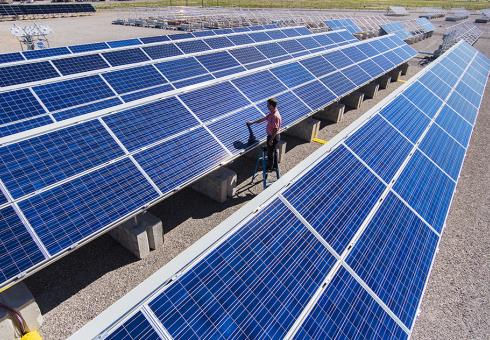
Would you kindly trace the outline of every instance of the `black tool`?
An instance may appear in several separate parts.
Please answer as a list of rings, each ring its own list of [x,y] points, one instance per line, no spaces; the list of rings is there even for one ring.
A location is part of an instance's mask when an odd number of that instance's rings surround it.
[[[255,136],[254,135],[253,131],[251,127],[251,125],[248,121],[246,124],[249,131],[249,135],[248,144],[250,145],[256,142],[257,140]]]

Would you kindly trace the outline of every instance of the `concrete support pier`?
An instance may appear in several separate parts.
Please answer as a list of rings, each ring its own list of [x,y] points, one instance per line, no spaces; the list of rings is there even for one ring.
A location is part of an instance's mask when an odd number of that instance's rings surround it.
[[[364,93],[359,91],[357,91],[343,98],[340,102],[350,109],[359,109],[364,99]]]
[[[287,143],[282,137],[276,148],[277,150],[278,163],[281,163],[284,159],[286,153]]]
[[[146,257],[150,254],[150,250],[147,229],[146,225],[140,224],[137,217],[133,217],[110,231],[109,235],[130,252],[139,259],[142,259]]]
[[[376,80],[376,83],[379,84],[379,89],[384,89],[388,88],[388,86],[390,82],[391,78],[389,74],[387,75],[382,76]]]
[[[23,282],[19,282],[0,294],[0,302],[16,311],[21,315],[25,322],[26,331],[30,331],[39,330],[43,322],[43,318],[39,308],[27,286]],[[10,314],[4,310],[0,308],[0,338],[8,340],[13,339],[19,339],[22,335],[16,324]]]
[[[341,103],[333,103],[333,104],[315,114],[315,118],[323,121],[337,123],[341,121],[342,120],[345,109],[345,105]]]
[[[316,119],[310,117],[287,130],[285,134],[296,137],[305,141],[310,142],[315,138],[320,128],[320,121]]]
[[[401,70],[401,75],[406,75],[408,71],[409,64],[407,63],[403,64],[398,68]]]
[[[226,201],[228,197],[233,197],[236,192],[237,179],[237,175],[234,171],[226,167],[222,167],[200,179],[192,185],[192,189],[203,194],[212,199],[220,203],[222,203]]]
[[[368,99],[372,99],[375,98],[379,90],[379,84],[378,84],[374,82],[369,84],[368,84],[359,89],[360,92],[364,93],[364,100]]]
[[[401,75],[402,71],[399,69],[394,69],[396,70],[392,70],[389,74],[391,78],[391,82],[397,82],[399,79]]]

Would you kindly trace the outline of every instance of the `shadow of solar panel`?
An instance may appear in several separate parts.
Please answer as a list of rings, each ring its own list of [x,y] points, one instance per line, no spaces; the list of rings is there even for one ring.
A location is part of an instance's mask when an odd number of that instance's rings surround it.
[[[436,119],[436,123],[440,126],[446,131],[461,144],[465,147],[469,144],[472,128],[471,124],[465,120],[447,105],[445,105],[441,111]]]
[[[11,135],[38,127],[53,123],[53,120],[48,116],[44,116],[35,118],[13,124],[2,126],[0,126],[0,137],[3,137]]]
[[[376,115],[345,141],[346,145],[350,148],[371,168],[387,183],[389,183],[408,155],[414,146],[409,142],[383,119],[380,115]]]
[[[201,75],[208,73],[208,72],[195,58],[191,57],[191,58],[178,59],[170,61],[159,63],[155,65],[162,74],[171,82]]]
[[[340,72],[337,72],[326,76],[320,79],[323,84],[338,97],[341,97],[346,94],[350,92],[355,88],[356,88],[356,84],[354,83]]]
[[[276,94],[285,91],[286,87],[282,84],[279,81],[270,71],[266,70],[258,73],[255,73],[251,75],[245,76],[232,80],[232,83],[247,97],[253,102],[257,102],[257,101],[271,97]]]
[[[121,111],[103,118],[104,121],[110,128],[121,142],[129,151],[133,151],[191,128],[197,126],[199,123],[192,115],[174,96],[167,99],[161,100]]]
[[[16,52],[17,53],[10,53],[0,54],[0,63],[6,63],[25,60],[20,53]]]
[[[12,66],[0,67],[0,87],[4,87],[19,84],[32,82],[42,80],[58,77],[59,75],[54,68],[49,62],[36,62],[38,63],[23,64]]]
[[[352,268],[400,319],[410,329],[413,324],[436,249],[439,237],[391,192],[373,218],[347,258],[346,261]]]
[[[302,66],[298,63],[292,63],[276,67],[272,69],[271,68],[271,72],[284,83],[287,87],[291,88],[299,85],[314,79],[314,77]]]
[[[447,104],[466,120],[473,125],[474,125],[477,116],[478,110],[468,101],[457,92],[453,92],[449,97]]]
[[[100,76],[96,75],[54,83],[33,87],[34,91],[44,104],[50,111],[54,111],[110,97],[116,95],[112,91],[101,78]]]
[[[452,138],[443,130],[435,124],[430,129],[418,148],[437,164],[450,176],[456,181],[457,181],[464,158],[465,154],[465,149]]]
[[[129,39],[125,40],[109,41],[106,43],[112,48],[125,47],[130,46],[141,45],[141,42],[138,40],[140,39]]]
[[[252,144],[248,144],[249,132],[245,123],[250,120],[256,120],[264,117],[254,106],[246,109],[236,112],[231,115],[218,120],[208,125],[208,127],[211,131],[233,154],[237,154],[253,145],[258,145],[258,141]],[[265,123],[263,127],[256,124],[251,126],[252,129],[257,140],[264,140],[266,136],[265,127]]]
[[[180,50],[181,50],[186,54],[195,53],[210,50],[210,48],[204,41],[200,40],[194,40],[192,41],[188,41],[180,42],[176,43],[176,44]]]
[[[156,340],[160,340],[160,338],[144,315],[140,312],[138,312],[125,322],[113,333],[109,335],[106,339],[109,340],[124,340],[135,339]]]
[[[171,39],[167,36],[162,35],[160,36],[156,36],[139,38],[139,40],[143,42],[144,44],[148,44],[152,43],[169,41]]]
[[[129,159],[124,159],[33,196],[19,203],[19,206],[35,231],[51,255],[58,253],[72,246],[86,237],[99,231],[143,206],[145,202],[150,202],[158,197],[157,193],[146,179]]]
[[[188,271],[182,277],[148,304],[173,338],[187,338],[191,337],[208,338],[257,338],[261,336],[272,338],[283,338],[321,283],[324,276],[332,267],[335,260],[321,244],[281,202],[276,199],[266,210],[259,212],[256,218],[246,224],[236,233]],[[205,290],[200,289],[205,284]]]
[[[293,90],[294,93],[311,108],[312,111],[319,109],[334,101],[336,98],[335,94],[325,87],[321,82],[317,81],[312,82],[307,84]]]
[[[250,102],[229,82],[221,83],[179,95],[183,102],[191,109],[193,113],[197,115],[200,120],[205,121],[216,118],[222,115],[239,109],[250,104]]]
[[[409,337],[382,308],[342,266],[321,296],[319,300],[305,320],[295,337],[297,339],[327,339],[344,338],[389,339],[405,339]]]
[[[58,48],[52,48],[36,50],[31,50],[22,52],[24,56],[27,60],[57,56],[70,54],[70,51],[65,47],[60,47]]]
[[[99,43],[95,43],[76,45],[68,46],[68,47],[73,53],[77,53],[93,51],[101,50],[105,49],[109,49],[109,44],[108,46],[105,42],[101,42]]]
[[[96,54],[92,55],[88,55],[69,58],[59,59],[52,60],[53,63],[60,72],[64,75],[68,75],[72,74],[85,72],[92,71],[109,67],[109,66],[103,59],[100,55]]]
[[[217,71],[234,67],[241,66],[228,52],[219,52],[211,54],[198,56],[196,58],[205,68],[211,72]]]
[[[0,278],[4,281],[10,280],[22,272],[39,263],[45,259],[42,253],[32,238],[14,210],[10,205],[0,210],[0,219],[2,222],[2,228],[0,228],[0,251],[2,255],[0,262]]]
[[[102,75],[117,93],[121,94],[154,86],[161,85],[167,82],[156,69],[152,64],[144,66],[105,73]]]
[[[331,72],[335,71],[336,69],[335,67],[323,58],[323,56],[318,56],[316,57],[310,58],[300,61],[301,66],[302,65],[316,77],[320,77]]]
[[[340,146],[313,167],[309,171],[286,190],[283,195],[292,205],[334,249],[338,254],[342,254],[348,244],[380,197],[386,187],[371,172],[344,147]]]
[[[150,60],[140,48],[136,48],[132,49],[122,50],[118,51],[106,52],[102,54],[105,59],[113,66],[118,66],[142,62]]]
[[[37,116],[46,113],[38,101],[28,89],[22,89],[14,91],[0,93],[0,124],[5,124]]]
[[[179,187],[189,183],[192,179],[198,178],[215,167],[229,155],[226,152],[210,134],[203,128],[198,128],[145,150],[135,155],[136,160],[164,194],[172,191]]]
[[[150,56],[150,58],[155,59],[165,58],[175,56],[181,55],[184,53],[177,48],[175,44],[162,44],[160,45],[144,47],[142,48],[144,52]]]
[[[394,190],[418,212],[436,231],[440,233],[443,227],[455,187],[455,183],[441,171],[426,157],[419,152],[416,152],[409,162],[400,176],[397,180],[394,186]]]

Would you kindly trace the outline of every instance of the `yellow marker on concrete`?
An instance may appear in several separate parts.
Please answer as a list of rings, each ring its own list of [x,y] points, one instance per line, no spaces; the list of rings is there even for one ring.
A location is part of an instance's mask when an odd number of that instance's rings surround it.
[[[315,137],[314,139],[313,137],[313,141],[315,142],[323,145],[327,143],[328,141],[320,139]]]
[[[21,337],[21,340],[42,340],[42,338],[38,331],[34,330],[35,331],[31,331],[25,334]]]
[[[398,82],[400,82],[405,83],[406,81],[407,80],[403,80],[399,79]]]

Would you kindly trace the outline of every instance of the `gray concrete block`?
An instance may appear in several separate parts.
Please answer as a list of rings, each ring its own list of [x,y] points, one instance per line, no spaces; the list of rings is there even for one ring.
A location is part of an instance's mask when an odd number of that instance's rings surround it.
[[[357,91],[353,93],[343,98],[342,97],[341,103],[345,105],[347,107],[353,109],[359,109],[364,99],[364,93],[359,91]]]
[[[401,75],[401,71],[400,69],[397,69],[393,70],[389,73],[391,78],[391,82],[397,82],[399,79]]]
[[[157,217],[149,213],[144,213],[137,216],[136,219],[137,223],[145,227],[147,233],[149,248],[154,250],[159,249],[163,246],[164,242],[164,234],[162,221]]]
[[[287,143],[284,139],[281,139],[276,147],[277,151],[278,159],[278,163],[281,163],[284,159],[286,153]]]
[[[390,75],[385,75],[383,76],[382,76],[376,80],[376,83],[379,84],[379,89],[384,89],[388,88],[389,83],[391,79]]]
[[[40,310],[31,293],[24,283],[20,282],[9,288],[0,294],[0,302],[9,307],[17,311],[21,315],[25,322],[26,330],[27,331],[39,330],[43,322],[43,318],[41,314]],[[10,314],[4,310],[0,308],[0,339],[9,339],[20,338],[22,335],[17,327],[11,318]]]
[[[337,123],[341,121],[345,110],[345,105],[341,103],[334,103],[329,106],[323,110],[319,111],[314,117],[320,120],[330,122]]]
[[[359,91],[364,93],[364,100],[368,99],[372,99],[375,98],[378,92],[379,88],[379,84],[378,84],[374,82],[369,84],[368,84],[361,88]]]
[[[406,64],[402,64],[399,68],[401,71],[401,75],[406,75],[408,71],[409,65],[408,63],[404,63]]]
[[[150,252],[148,237],[147,233],[146,226],[138,224],[138,217],[133,217],[110,231],[109,235],[124,247],[138,258],[142,259],[148,256]]]
[[[222,167],[202,178],[196,182],[192,185],[192,189],[203,194],[216,201],[222,203],[226,201],[227,197],[233,197],[236,192],[237,177],[236,173],[232,170],[225,167]]]
[[[286,134],[296,137],[305,141],[310,142],[315,138],[320,128],[320,121],[310,117],[303,121],[297,124],[286,131]]]

